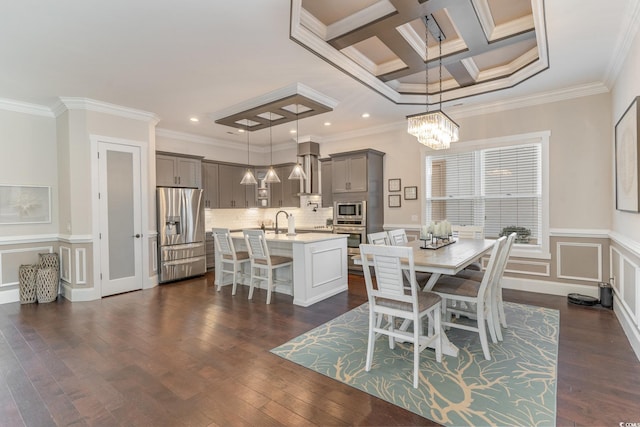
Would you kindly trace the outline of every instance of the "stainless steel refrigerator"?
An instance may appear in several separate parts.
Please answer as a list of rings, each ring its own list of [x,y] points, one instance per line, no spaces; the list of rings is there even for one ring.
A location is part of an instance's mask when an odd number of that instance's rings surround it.
[[[206,257],[204,221],[203,189],[157,187],[157,212],[159,261],[159,282],[162,283],[204,274],[206,270]]]

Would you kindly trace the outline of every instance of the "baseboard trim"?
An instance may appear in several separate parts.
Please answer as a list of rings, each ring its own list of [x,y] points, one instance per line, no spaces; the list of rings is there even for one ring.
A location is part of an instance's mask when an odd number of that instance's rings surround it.
[[[61,294],[67,299],[72,302],[77,302],[92,301],[96,300],[101,299],[101,295],[99,293],[96,288],[73,288],[63,282]]]
[[[568,283],[518,278],[505,276],[502,281],[503,288],[538,293],[562,296],[566,296],[570,293],[579,293],[595,297],[598,297],[599,290],[596,286],[592,286]]]
[[[640,330],[635,325],[632,318],[631,318],[616,294],[614,292],[614,312],[620,323],[638,360],[640,361]]]
[[[4,304],[18,302],[20,301],[19,291],[18,287],[14,289],[9,289],[0,291],[0,304]]]

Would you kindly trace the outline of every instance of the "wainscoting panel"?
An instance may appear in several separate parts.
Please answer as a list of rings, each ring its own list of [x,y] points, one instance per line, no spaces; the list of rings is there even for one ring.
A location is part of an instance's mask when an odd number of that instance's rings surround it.
[[[2,287],[15,286],[19,284],[18,273],[19,266],[23,264],[34,264],[38,262],[40,253],[50,253],[54,252],[54,246],[40,246],[38,247],[34,247],[12,248],[0,250],[0,288]]]
[[[72,263],[71,254],[71,248],[64,246],[60,246],[59,250],[60,262],[60,274],[61,280],[66,281],[64,282],[70,283],[72,279],[71,276],[71,268]]]
[[[509,260],[505,269],[505,273],[511,273],[524,274],[528,275],[550,277],[550,265],[548,262],[538,261],[513,260]]]
[[[87,284],[87,267],[86,263],[87,259],[86,254],[86,248],[75,248],[75,272],[76,284],[83,285]]]
[[[595,243],[561,242],[557,242],[557,277],[561,279],[565,279],[595,282],[602,282],[603,273],[602,256],[602,245]]]
[[[609,252],[610,264],[610,275],[614,292],[614,310],[638,358],[640,359],[640,291],[639,293],[640,285],[640,255],[633,250],[635,246],[624,239],[616,235],[613,240],[621,246],[616,246],[612,245]]]

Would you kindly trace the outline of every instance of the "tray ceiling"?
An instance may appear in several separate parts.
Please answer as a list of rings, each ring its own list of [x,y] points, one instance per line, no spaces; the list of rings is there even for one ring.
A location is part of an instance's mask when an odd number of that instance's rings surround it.
[[[440,60],[438,38],[442,36],[442,100],[447,101],[512,87],[549,67],[545,27],[544,0],[349,0],[291,0],[291,38],[335,66],[398,104],[425,104],[425,15],[430,21],[428,36],[429,104],[437,103],[440,98],[439,67]]]

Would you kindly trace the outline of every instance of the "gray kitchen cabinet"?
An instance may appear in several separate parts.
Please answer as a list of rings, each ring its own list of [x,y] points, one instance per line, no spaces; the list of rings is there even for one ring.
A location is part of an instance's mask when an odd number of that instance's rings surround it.
[[[270,184],[270,206],[275,208],[286,207],[300,207],[300,200],[299,196],[300,190],[300,184],[299,180],[289,180],[288,178],[295,164],[288,164],[275,166],[274,168],[281,182]]]
[[[319,159],[320,163],[321,187],[322,207],[333,207],[332,184],[332,163],[331,158],[325,158],[323,159]]]
[[[341,153],[336,155],[332,155],[331,169],[332,173],[332,189],[333,193],[359,192],[367,192],[368,173],[367,164],[367,153],[361,152],[353,154]]]
[[[257,206],[257,200],[256,185],[244,185],[240,183],[246,170],[246,166],[226,164],[218,164],[218,206],[221,208],[245,208]]]
[[[207,270],[212,270],[215,266],[215,247],[214,240],[212,232],[206,232],[205,238],[206,262],[206,266]]]
[[[156,153],[156,186],[177,187],[201,188],[201,157],[191,157],[168,153]]]
[[[219,208],[218,195],[218,185],[219,165],[213,162],[203,161],[202,164],[202,182],[204,193],[204,208]]]

